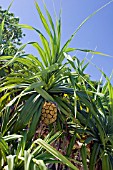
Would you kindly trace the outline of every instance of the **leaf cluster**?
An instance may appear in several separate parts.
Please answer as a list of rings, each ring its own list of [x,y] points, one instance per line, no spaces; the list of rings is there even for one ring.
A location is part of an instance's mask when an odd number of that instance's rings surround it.
[[[46,37],[39,29],[23,24],[19,24],[19,19],[15,20],[14,16],[6,11],[1,12],[5,15],[1,23],[1,40],[3,40],[3,44],[6,44],[5,35],[7,32],[3,33],[5,22],[6,23],[6,31],[9,27],[6,22],[10,18],[14,19],[10,27],[13,31],[14,25],[17,29],[24,28],[29,29],[36,32],[40,39],[40,42],[30,42],[22,45],[17,50],[16,55],[0,55],[0,61],[2,64],[0,70],[4,70],[11,69],[8,73],[2,74],[0,88],[0,126],[1,130],[0,143],[0,150],[1,154],[0,161],[0,168],[13,169],[23,169],[27,170],[32,169],[39,169],[44,170],[52,168],[64,169],[68,167],[76,170],[81,167],[85,170],[95,170],[95,168],[113,170],[113,141],[112,143],[113,135],[113,88],[108,77],[99,69],[106,79],[106,84],[102,86],[102,81],[92,81],[89,75],[85,74],[85,70],[90,63],[89,61],[87,62],[85,57],[82,62],[75,56],[71,56],[69,53],[75,50],[108,56],[108,55],[90,50],[77,49],[69,47],[71,40],[84,23],[96,13],[106,6],[106,5],[101,8],[84,20],[67,42],[61,48],[61,15],[56,20],[56,25],[54,22],[44,2],[47,19],[43,14],[37,2],[34,2],[39,16],[47,35]],[[57,107],[57,119],[55,123],[45,126],[41,120],[41,113],[42,107],[45,101],[53,102]],[[22,54],[21,52],[25,47],[32,45],[38,52],[37,56],[30,54]],[[18,43],[18,37],[15,32],[16,40],[11,39],[11,43]],[[22,32],[20,36],[22,39]]]
[[[2,55],[14,55],[17,51],[17,45],[22,45],[21,40],[25,34],[23,34],[22,29],[17,26],[17,25],[19,22],[19,18],[17,17],[15,17],[15,15],[7,10],[3,10],[1,6],[0,9],[0,24],[1,28],[2,36],[0,44],[0,50]]]

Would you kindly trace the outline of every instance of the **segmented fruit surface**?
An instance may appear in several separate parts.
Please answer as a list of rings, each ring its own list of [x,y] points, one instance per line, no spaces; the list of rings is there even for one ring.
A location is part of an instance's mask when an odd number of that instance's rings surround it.
[[[42,112],[41,119],[43,122],[44,123],[47,125],[48,125],[56,121],[57,117],[57,107],[54,103],[50,102],[45,102],[42,108]]]

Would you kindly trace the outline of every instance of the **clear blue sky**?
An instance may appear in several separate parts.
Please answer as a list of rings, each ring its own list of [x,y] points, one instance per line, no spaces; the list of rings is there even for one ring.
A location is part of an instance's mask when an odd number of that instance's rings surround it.
[[[70,45],[72,47],[86,49],[90,49],[99,51],[110,55],[113,56],[113,3],[112,3],[102,10],[87,22],[80,30],[72,41]],[[106,3],[110,1],[108,0],[102,0],[98,1],[98,0],[94,1],[88,0],[61,0],[63,1],[57,0],[53,0],[54,2],[57,13],[57,15],[61,5],[62,9],[62,44],[66,43],[65,42],[75,30],[79,25],[86,17]],[[34,1],[35,0],[15,0],[10,10],[12,12],[17,16],[20,18],[20,23],[28,24],[38,28],[39,29],[43,30],[42,26],[35,8]],[[104,56],[95,55],[92,61],[99,67],[109,76],[113,68],[113,58],[104,57]],[[95,67],[91,65],[86,69],[87,73],[91,75],[92,79],[99,80],[101,75],[98,70],[94,68]],[[36,36],[35,32],[25,30],[23,31],[27,34],[24,40],[23,41],[24,43],[30,41],[37,41],[38,39],[37,34]],[[52,0],[45,0],[47,6],[49,10],[53,17],[54,12],[53,9]],[[5,9],[7,9],[8,5],[10,4],[11,0],[0,0],[0,5]],[[82,60],[86,55],[85,53],[76,53],[77,57]],[[42,0],[37,0],[42,10],[43,12],[43,7]],[[31,48],[30,49],[31,54],[33,52]],[[92,57],[88,54],[88,58]]]

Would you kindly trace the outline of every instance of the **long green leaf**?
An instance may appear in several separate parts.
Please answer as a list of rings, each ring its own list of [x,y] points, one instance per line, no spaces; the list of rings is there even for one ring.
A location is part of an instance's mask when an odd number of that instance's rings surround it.
[[[36,92],[38,92],[42,97],[48,101],[53,101],[54,103],[54,101],[53,97],[48,94],[44,89],[40,88],[35,88]]]
[[[18,145],[16,150],[16,154],[15,163],[18,163],[18,160],[19,156],[23,156],[24,154],[25,149],[27,140],[27,133],[28,132],[24,131],[22,133],[23,138],[22,136],[21,140],[19,140]]]
[[[34,30],[34,27],[31,26],[26,24],[18,24],[19,27],[31,30]]]
[[[47,170],[47,168],[43,161],[44,160],[38,160],[34,158],[32,159],[33,161],[37,166],[38,168],[38,170]]]
[[[85,49],[79,49],[75,48],[75,50],[82,51],[83,52],[90,53],[94,55],[94,54],[97,55],[105,56],[113,58],[113,56],[111,56],[107,54],[105,54],[101,52],[91,50]]]
[[[9,148],[7,143],[3,138],[3,136],[2,138],[0,134],[0,148],[3,154],[5,155],[9,153]]]
[[[110,1],[101,7],[97,10],[95,11],[84,20],[75,31],[71,36],[69,39],[62,48],[60,53],[65,52],[65,51],[70,43],[72,39],[73,39],[76,34],[85,23],[97,13],[108,5],[113,2],[113,0]]]
[[[49,22],[51,27],[53,31],[54,36],[53,37],[53,42],[51,41],[52,48],[53,62],[51,63],[55,63],[56,59],[57,60],[56,56],[57,57],[58,53],[57,43],[59,43],[59,41],[58,41],[56,33],[54,24],[51,16],[47,8],[45,3],[44,2],[44,6]],[[57,55],[56,55],[56,54],[57,54]]]
[[[46,53],[45,52],[41,47],[38,42],[31,42],[28,44],[32,44],[38,51],[43,62],[46,67],[48,66],[48,65],[47,61],[45,57],[46,57]]]
[[[113,88],[111,84],[109,83],[111,82],[108,82],[108,86],[109,94],[109,100],[110,104],[109,102],[111,111],[110,113],[113,115]]]
[[[3,20],[0,25],[0,44],[2,44],[2,37],[4,26],[4,20]]]
[[[106,153],[104,153],[102,157],[102,170],[110,170],[109,163],[109,155]]]
[[[37,143],[40,145],[50,153],[58,159],[71,168],[75,170],[78,170],[78,168],[73,165],[69,160],[60,153],[50,145],[46,143],[46,142],[41,139],[37,139],[36,142]]]
[[[28,59],[32,61],[34,66],[38,66],[41,67],[42,71],[44,68],[44,67],[41,61],[36,57],[30,54],[30,55],[27,56]]]
[[[15,123],[14,130],[15,131],[22,129],[26,126],[34,114],[38,109],[41,102],[42,102],[42,98],[41,100],[40,95],[34,94],[27,100],[27,101],[20,114],[18,118],[18,121]]]
[[[63,132],[59,131],[57,132],[53,135],[51,136],[50,132],[45,138],[44,141],[50,144],[57,140],[62,134],[62,133]],[[35,158],[40,159],[42,159],[42,156],[46,154],[45,153],[41,154],[40,153],[39,155],[41,146],[37,147],[35,147],[37,148],[33,150],[32,153],[35,157]],[[34,146],[35,140],[34,142],[31,146],[30,150],[32,150],[32,146]]]
[[[43,0],[45,10],[49,21],[51,27],[54,33],[54,37],[56,41],[56,36],[54,24],[52,20],[52,18],[47,8],[45,3],[44,2]]]
[[[84,169],[84,170],[88,170],[87,161],[87,153],[85,144],[83,144],[81,148],[81,153],[82,161]]]
[[[12,135],[4,136],[3,139],[8,142],[9,141],[21,138],[24,136],[21,135],[14,134]]]
[[[61,11],[60,14],[57,24],[57,52],[55,53],[59,54],[60,50],[61,40]],[[58,56],[59,58],[59,55]]]
[[[72,149],[75,143],[76,137],[76,132],[75,132],[71,139],[67,149],[66,155],[69,157],[72,151]]]
[[[8,127],[7,126],[9,121],[10,113],[10,109],[11,108],[7,107],[4,112],[4,114],[2,114],[2,125],[1,130],[3,137],[5,133],[6,132]]]
[[[14,1],[15,0],[12,0],[9,6],[7,11],[9,11]]]
[[[48,65],[51,65],[52,64],[51,59],[52,59],[51,56],[51,50],[49,44],[49,43],[45,37],[41,34],[39,35],[42,43],[45,51],[45,55],[47,56],[46,59],[48,61]]]
[[[45,62],[47,66],[47,62],[45,57],[47,56],[47,59],[50,66],[51,62],[51,50],[49,46],[49,43],[45,37],[42,33],[42,32],[35,28],[26,24],[19,24],[18,26],[22,27],[20,28],[25,28],[30,30],[34,30],[38,33],[43,45],[45,51],[45,55],[43,50],[43,52],[42,51],[43,49],[38,45],[40,44],[36,45],[38,46],[37,49],[38,49],[40,54],[42,55],[44,62],[44,64]],[[29,43],[27,44],[31,44],[33,43]],[[35,44],[34,45],[36,48]]]
[[[51,30],[44,16],[39,7],[37,2],[35,0],[35,5],[39,15],[42,23],[48,35],[49,35],[51,47],[51,54],[53,58],[53,61],[54,61],[54,59],[56,56],[56,44],[55,39],[52,34],[51,31]],[[55,63],[53,62],[51,62],[53,63]]]
[[[8,170],[14,170],[14,163],[15,155],[9,155],[8,157],[7,155],[8,168]]]
[[[34,114],[30,125],[27,137],[27,140],[31,140],[31,139],[35,133],[36,131],[37,126],[41,115],[42,105],[43,105],[43,101],[42,99],[41,104],[37,110]]]
[[[24,170],[30,170],[30,165],[33,155],[32,155],[28,152],[25,150],[24,153],[24,159],[25,157],[24,162]]]
[[[95,118],[95,121],[97,122],[95,122],[98,128],[99,134],[100,132],[100,137],[102,141],[103,145],[105,145],[105,131],[102,123],[98,115],[100,114],[98,111],[98,110],[95,105],[95,103],[93,103],[93,102],[90,97],[90,101],[89,102],[89,98],[86,94],[87,97],[85,98],[82,94],[82,93],[77,91],[77,95],[79,96],[81,100],[89,109],[91,113]]]
[[[50,30],[49,26],[45,18],[40,9],[40,7],[39,7],[37,2],[35,0],[35,5],[41,20],[44,27],[46,31],[50,37],[51,38],[53,39],[53,37]]]
[[[97,157],[99,152],[100,146],[98,143],[94,143],[94,144],[91,150],[90,162],[89,166],[89,170],[95,170],[95,168]]]

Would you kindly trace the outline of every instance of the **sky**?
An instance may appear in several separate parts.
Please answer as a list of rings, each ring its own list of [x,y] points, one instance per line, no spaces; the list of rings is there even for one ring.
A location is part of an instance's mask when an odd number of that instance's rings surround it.
[[[70,45],[70,47],[85,49],[95,50],[103,53],[108,54],[112,57],[107,57],[98,55],[94,55],[92,61],[95,65],[104,71],[107,76],[111,76],[110,75],[113,69],[113,5],[113,1],[112,3],[103,9],[94,16],[84,24],[82,28],[78,31],[76,35],[73,39]],[[108,2],[110,1],[108,0],[99,0],[101,1],[89,0],[45,0],[47,7],[51,14],[54,20],[54,10],[52,1],[53,3],[54,1],[54,5],[57,15],[59,14],[60,8],[62,8],[62,45],[69,39],[71,35],[77,28],[85,18],[102,6]],[[14,0],[14,2],[10,10],[10,12],[14,12],[15,16],[20,18],[20,23],[25,24],[27,24],[35,27],[41,30],[45,35],[45,31],[44,31],[38,15],[35,7],[34,0]],[[86,73],[91,75],[92,80],[99,80],[101,76],[101,74],[98,70],[94,65],[90,64],[86,69]],[[25,29],[23,30],[26,35],[27,36],[23,39],[23,43],[29,42],[32,41],[37,41],[39,40],[37,35],[35,32],[26,30]],[[83,60],[85,56],[89,59],[93,56],[90,56],[92,55],[81,52],[76,52],[72,54],[75,55],[81,60]],[[0,5],[3,9],[7,9],[9,5],[11,2],[11,0],[0,0]],[[39,5],[45,16],[45,13],[43,5],[42,0],[36,0],[39,4]],[[27,51],[36,55],[38,54],[30,47],[27,47],[26,50]]]

